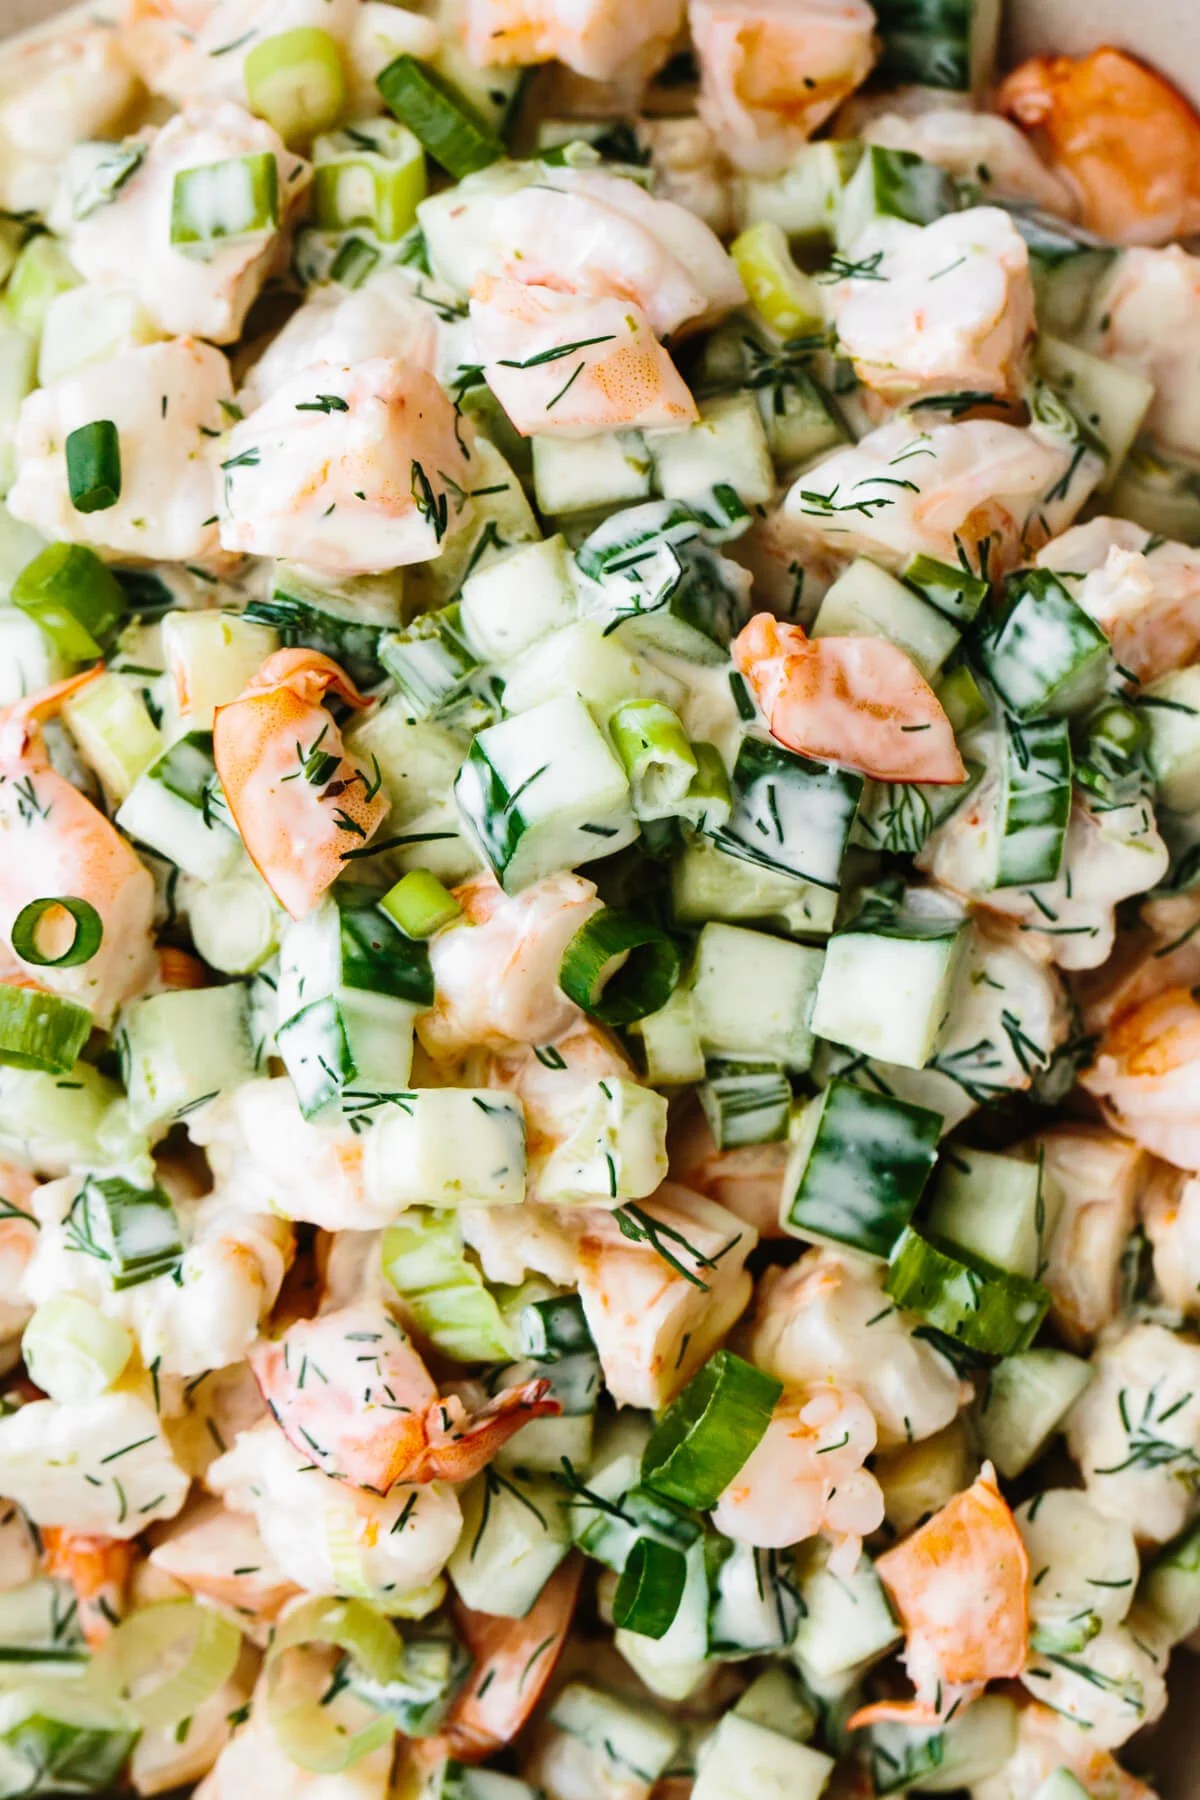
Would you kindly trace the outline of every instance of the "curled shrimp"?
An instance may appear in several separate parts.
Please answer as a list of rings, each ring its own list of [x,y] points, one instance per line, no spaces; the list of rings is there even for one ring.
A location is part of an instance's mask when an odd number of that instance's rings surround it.
[[[73,1588],[79,1608],[79,1617],[86,1641],[93,1648],[108,1636],[124,1608],[126,1590],[133,1565],[134,1549],[128,1541],[77,1532],[58,1526],[46,1526],[41,1529],[46,1573],[66,1578]]]
[[[439,933],[429,944],[435,984],[435,1007],[421,1016],[417,1030],[424,1048],[437,1059],[453,1058],[477,1046],[496,1050],[516,1044],[548,1044],[580,1019],[579,1009],[558,989],[557,978],[566,944],[601,905],[593,883],[572,872],[549,877],[514,895],[507,895],[489,873],[472,877],[453,891],[464,912],[451,929]]]
[[[689,0],[689,19],[701,73],[699,113],[736,167],[751,173],[769,175],[782,170],[796,151],[868,75],[877,55],[874,9],[863,0]]]
[[[65,160],[73,146],[86,140],[116,136],[138,90],[124,41],[108,24],[77,17],[65,28],[5,44],[4,69],[0,76],[0,206],[13,213],[46,212],[54,200]]]
[[[558,1413],[559,1402],[547,1398],[550,1382],[541,1379],[505,1389],[473,1416],[457,1395],[443,1396],[399,1325],[380,1303],[361,1303],[291,1325],[277,1340],[262,1340],[249,1351],[249,1361],[274,1419],[294,1447],[315,1459],[326,1475],[384,1495],[397,1483],[420,1485],[439,1480],[461,1483],[479,1472],[512,1435],[533,1418]]]
[[[1114,1127],[1166,1161],[1186,1170],[1200,1171],[1200,1002],[1191,988],[1174,987],[1157,994],[1118,1017],[1102,1036],[1094,1062],[1080,1077],[1082,1085],[1100,1100]]]
[[[857,1563],[863,1537],[878,1528],[884,1517],[884,1495],[875,1477],[862,1466],[876,1444],[876,1421],[865,1401],[857,1394],[823,1386],[814,1390],[787,1390],[777,1403],[767,1430],[734,1480],[726,1487],[712,1513],[713,1523],[727,1537],[762,1548],[783,1549],[823,1531],[836,1542],[832,1561],[836,1572],[850,1572]]]
[[[16,916],[31,902],[61,896],[85,900],[99,915],[103,933],[97,950],[86,962],[64,968],[26,963],[13,952],[23,979],[88,1007],[99,1026],[108,1026],[119,1004],[144,988],[154,971],[153,921],[155,900],[153,879],[126,840],[73,783],[51,766],[41,729],[66,700],[102,672],[99,666],[19,702],[0,713],[0,930],[8,948]]]
[[[1028,1556],[1013,1514],[999,1491],[991,1465],[986,1463],[978,1479],[901,1543],[878,1558],[875,1567],[895,1605],[906,1632],[905,1664],[917,1690],[915,1701],[885,1702],[859,1709],[849,1721],[852,1728],[895,1717],[933,1724],[955,1701],[974,1697],[987,1681],[1018,1676],[1025,1663],[1028,1616]]]
[[[1152,384],[1154,392],[1143,425],[1148,437],[1169,452],[1176,451],[1191,464],[1200,452],[1194,395],[1195,373],[1200,347],[1200,259],[1174,244],[1162,249],[1132,248],[1117,258],[1110,275],[1094,296],[1086,337],[1087,350],[1101,358],[1132,367]],[[1179,546],[1162,546],[1154,554],[1156,581],[1167,563],[1178,558]]]
[[[904,652],[884,638],[860,637],[809,639],[801,626],[781,623],[768,613],[760,613],[742,630],[731,648],[735,665],[746,676],[766,718],[770,734],[792,751],[855,769],[878,780],[957,784],[967,777],[950,722],[930,687]]]
[[[1028,1703],[1017,1713],[1015,1748],[1001,1770],[971,1785],[972,1800],[1026,1800],[1063,1769],[1074,1775],[1092,1800],[1156,1800],[1155,1794],[1143,1781],[1122,1769],[1108,1751],[1097,1746],[1090,1733],[1048,1706]]]
[[[214,760],[229,807],[250,857],[282,905],[297,919],[307,913],[343,870],[347,853],[369,840],[388,810],[388,799],[344,753],[340,730],[321,702],[328,691],[358,710],[369,705],[336,662],[317,652],[294,647],[270,655],[238,699],[215,710]]]
[[[588,436],[608,430],[677,426],[694,422],[698,416],[694,400],[663,346],[657,340],[644,310],[635,302],[611,296],[580,296],[485,275],[475,281],[470,304],[472,326],[488,381],[519,433]]]
[[[1004,79],[996,95],[996,106],[1038,137],[1052,165],[1079,192],[1083,225],[1105,237],[1126,244],[1159,244],[1200,230],[1200,117],[1172,83],[1120,49],[1106,45],[1081,58],[1036,56]]]
[[[463,29],[468,56],[478,67],[524,65],[558,61],[589,79],[600,81],[648,76],[665,60],[682,22],[683,0],[464,0]]]

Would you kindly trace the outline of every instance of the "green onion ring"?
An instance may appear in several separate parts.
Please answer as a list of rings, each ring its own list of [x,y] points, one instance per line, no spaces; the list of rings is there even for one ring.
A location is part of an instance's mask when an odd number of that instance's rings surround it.
[[[639,1537],[632,1547],[618,1583],[613,1603],[614,1625],[653,1639],[661,1639],[674,1621],[683,1595],[687,1577],[686,1557],[678,1548],[649,1537]]]
[[[104,926],[98,912],[87,900],[74,896],[52,896],[37,899],[24,906],[14,920],[11,931],[11,942],[14,953],[25,962],[40,967],[64,968],[78,966],[91,960],[101,945]],[[39,928],[44,918],[57,907],[70,915],[77,926],[72,941],[61,955],[54,957],[43,955],[37,942]]]
[[[679,980],[681,965],[680,953],[671,937],[661,928],[631,911],[605,908],[590,917],[568,942],[561,960],[558,979],[562,991],[594,1019],[607,1026],[626,1026],[664,1007]],[[609,967],[619,955],[627,959],[614,971]]]
[[[723,1348],[703,1366],[666,1410],[654,1430],[643,1453],[642,1472],[644,1481],[658,1492],[698,1510],[709,1511],[737,1475],[765,1433],[784,1387],[778,1380]]]
[[[136,1610],[120,1623],[93,1655],[87,1680],[104,1699],[126,1703],[146,1730],[167,1728],[190,1716],[225,1685],[236,1668],[242,1649],[242,1635],[231,1621],[213,1609],[186,1598],[158,1603]],[[137,1692],[137,1682],[162,1670],[167,1653],[185,1638],[190,1640],[185,1660],[177,1669],[144,1692]]]
[[[339,1724],[331,1706],[315,1704],[308,1698],[288,1701],[282,1693],[280,1660],[287,1649],[324,1644],[344,1649],[373,1681],[385,1684],[395,1679],[403,1659],[403,1647],[394,1629],[383,1616],[361,1600],[320,1597],[297,1605],[278,1623],[265,1661],[267,1717],[278,1742],[292,1761],[308,1772],[331,1774],[342,1771],[391,1740],[397,1728],[395,1719],[383,1713],[355,1732]]]

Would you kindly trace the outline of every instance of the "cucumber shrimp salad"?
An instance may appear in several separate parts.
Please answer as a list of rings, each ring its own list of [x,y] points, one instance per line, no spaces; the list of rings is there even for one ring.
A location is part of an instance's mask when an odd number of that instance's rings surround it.
[[[1111,47],[996,73],[997,6],[977,0],[299,0],[108,0],[4,51],[0,93],[0,1797],[187,1792],[202,1800],[841,1800],[914,1792],[996,1800],[1154,1800],[1144,1729],[1164,1712],[1171,1650],[1200,1630],[1200,547],[1200,256],[1200,119],[1164,77]]]

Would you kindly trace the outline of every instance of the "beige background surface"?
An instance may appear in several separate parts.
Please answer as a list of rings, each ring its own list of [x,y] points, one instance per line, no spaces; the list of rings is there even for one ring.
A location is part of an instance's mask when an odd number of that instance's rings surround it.
[[[1080,53],[1106,41],[1131,50],[1160,67],[1200,105],[1200,0],[1006,0],[1009,61],[1040,51]],[[1172,1670],[1172,1703],[1169,1714],[1140,1761],[1145,1770],[1161,1777],[1159,1790],[1163,1800],[1200,1800],[1200,1662],[1187,1655],[1177,1658]],[[64,10],[63,0],[0,0],[0,36],[33,26]]]

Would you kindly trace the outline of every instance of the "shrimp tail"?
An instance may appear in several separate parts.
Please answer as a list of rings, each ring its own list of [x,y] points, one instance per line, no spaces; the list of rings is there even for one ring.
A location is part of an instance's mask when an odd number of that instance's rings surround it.
[[[40,734],[41,725],[57,714],[68,699],[104,673],[104,664],[100,662],[83,671],[53,684],[31,695],[27,695],[0,711],[0,767],[27,762]]]
[[[551,1383],[541,1378],[502,1391],[478,1413],[469,1416],[461,1400],[454,1396],[431,1404],[425,1416],[426,1444],[415,1471],[405,1473],[403,1480],[417,1483],[437,1479],[459,1484],[479,1473],[513,1435],[534,1418],[559,1415],[561,1408],[559,1401],[549,1397]]]

